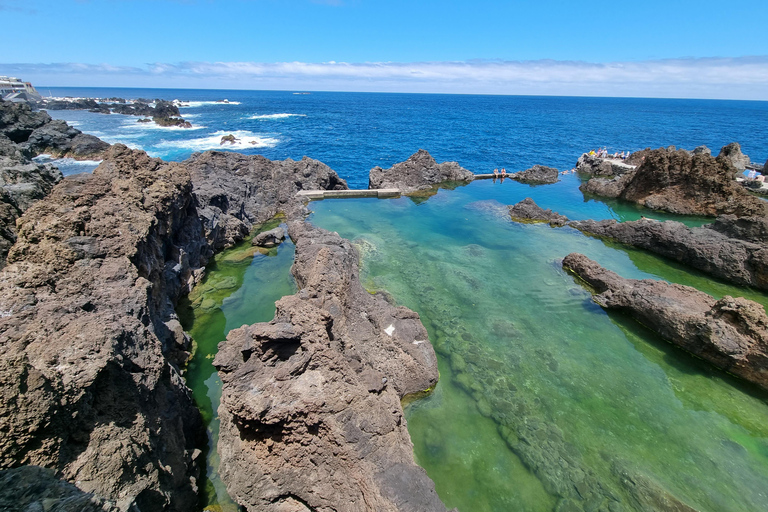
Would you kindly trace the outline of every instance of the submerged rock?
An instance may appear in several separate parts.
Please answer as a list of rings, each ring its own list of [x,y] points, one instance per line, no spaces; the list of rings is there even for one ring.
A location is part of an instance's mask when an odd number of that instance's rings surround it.
[[[369,294],[359,283],[357,255],[351,243],[336,235],[298,221],[290,224],[291,237],[296,241],[296,258],[292,270],[301,291],[278,301],[274,320],[234,330],[221,345],[214,362],[224,383],[220,408],[221,429],[218,447],[221,458],[220,474],[231,496],[249,511],[298,510],[445,511],[426,472],[416,465],[400,401],[406,395],[430,389],[438,380],[436,356],[416,312],[389,304],[382,296]]]
[[[608,197],[622,199],[640,204],[648,208],[682,214],[712,216],[727,214],[742,216],[764,215],[766,211],[765,203],[745,191],[734,179],[737,172],[730,159],[723,156],[713,158],[704,152],[693,154],[683,150],[658,149],[645,151],[632,155],[642,160],[637,169],[611,179],[593,178],[579,187],[583,192]]]
[[[534,185],[541,184],[551,184],[556,183],[559,179],[559,173],[557,169],[539,165],[534,165],[533,167],[521,172],[514,173],[509,176],[512,179],[522,183]]]
[[[456,162],[446,162],[438,164],[427,151],[421,149],[404,162],[398,163],[386,170],[379,167],[372,168],[369,174],[369,189],[394,188],[404,194],[408,194],[429,189],[440,183],[448,181],[461,182],[471,182],[474,178],[474,174],[463,168]]]
[[[691,287],[648,279],[642,280],[624,279],[581,254],[571,253],[563,261],[563,267],[573,273],[593,289],[595,303],[607,309],[615,309],[625,312],[667,340],[724,370],[738,376],[768,390],[768,316],[761,305],[746,299],[726,296],[718,300]]]

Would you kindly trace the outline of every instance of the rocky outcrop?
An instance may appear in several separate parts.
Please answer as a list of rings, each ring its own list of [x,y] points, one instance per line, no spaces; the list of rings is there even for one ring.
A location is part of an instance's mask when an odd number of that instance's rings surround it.
[[[151,117],[154,122],[161,126],[176,126],[184,128],[191,128],[192,124],[182,118],[177,105],[170,101],[157,99],[153,100],[141,99],[129,102],[122,98],[107,98],[103,99],[85,98],[71,98],[69,99],[44,99],[35,103],[38,108],[53,110],[86,110],[96,113],[108,114],[112,113]]]
[[[286,236],[285,231],[281,226],[273,229],[259,233],[252,239],[252,245],[268,248],[274,247],[283,242]]]
[[[92,135],[82,133],[75,128],[68,126],[66,122],[59,120],[53,120],[32,132],[23,146],[26,152],[31,155],[49,154],[54,158],[70,157],[78,160],[103,158],[105,152],[111,145]]]
[[[428,190],[440,183],[448,181],[461,182],[471,182],[474,178],[474,174],[460,166],[455,162],[446,162],[438,164],[428,152],[421,149],[407,160],[385,170],[380,167],[373,168],[369,173],[369,189],[393,188],[399,190],[403,194],[411,194],[419,191]]]
[[[166,510],[186,511],[195,508],[203,430],[198,412],[178,368],[187,359],[189,342],[174,313],[174,300],[193,283],[209,252],[195,208],[190,173],[179,163],[166,163],[116,144],[93,174],[67,177],[45,198],[28,209],[18,223],[18,240],[9,253],[7,267],[0,275],[0,458],[0,469],[30,464],[49,467],[82,490],[115,502],[122,511],[134,506],[144,512]]]
[[[33,131],[51,121],[50,116],[44,112],[33,111],[27,103],[16,103],[6,102],[0,99],[0,134],[4,135],[14,143],[21,143],[25,142]]]
[[[570,221],[564,216],[550,210],[543,210],[529,198],[508,208],[514,222],[549,222],[553,227],[566,225],[579,230],[588,235],[612,240],[658,254],[739,286],[747,286],[768,291],[768,218],[762,217],[738,218],[734,216],[720,216],[713,224],[692,228],[675,221],[662,222],[650,219],[622,222],[611,220],[596,221],[592,220]]]
[[[346,510],[409,511],[445,511],[425,471],[415,464],[400,400],[408,394],[421,392],[435,385],[438,378],[435,354],[416,312],[389,304],[382,296],[370,294],[360,286],[356,251],[347,240],[299,221],[290,223],[290,235],[296,242],[296,257],[292,272],[301,291],[279,301],[273,321],[235,329],[221,345],[214,362],[223,381],[219,446],[221,461],[220,473],[232,497],[249,511],[323,511]]]
[[[549,209],[545,210],[541,208],[529,197],[518,203],[507,207],[512,220],[517,222],[532,223],[549,223],[552,227],[563,226],[569,219]]]
[[[768,390],[768,317],[762,306],[746,299],[726,296],[719,300],[693,288],[661,281],[624,279],[581,254],[571,253],[563,261],[563,267],[573,273],[593,290],[595,302],[604,308],[623,311],[674,344],[728,372],[738,376]]]
[[[746,166],[750,164],[750,159],[747,155],[743,154],[739,143],[733,142],[721,148],[718,158],[723,159],[727,159],[736,170],[740,173],[746,170]]]
[[[635,166],[620,160],[599,157],[585,153],[581,155],[577,161],[575,169],[578,173],[593,176],[602,176],[607,177],[616,176],[620,176],[634,170]]]
[[[683,150],[660,149],[643,152],[642,161],[635,171],[610,179],[594,177],[580,187],[583,192],[635,202],[651,209],[668,211],[673,213],[710,216],[729,214],[744,216],[764,215],[766,211],[765,203],[752,196],[734,181],[736,171],[728,158],[721,156],[715,159],[703,152],[695,155]]]
[[[25,156],[18,146],[4,135],[0,135],[0,269],[4,266],[6,256],[10,248],[16,240],[16,219],[36,201],[43,198],[62,177],[61,172],[49,164],[44,165],[34,162]]]
[[[295,197],[299,190],[346,190],[348,186],[332,169],[318,161],[306,157],[299,161],[289,159],[282,161],[272,161],[260,156],[248,156],[236,153],[212,151],[194,155],[183,163],[192,176],[197,211],[204,225],[207,240],[214,250],[231,245],[248,234],[254,224],[264,222],[282,211],[290,219],[296,219],[307,213],[303,203]]]
[[[510,178],[519,182],[532,185],[545,184],[552,184],[557,182],[559,178],[559,173],[557,169],[539,165],[535,165],[527,170],[511,174]]]
[[[112,503],[108,502],[89,493],[85,493],[72,484],[55,478],[54,471],[36,466],[26,466],[18,468],[0,471],[0,510],[32,512],[116,512],[120,510]]]

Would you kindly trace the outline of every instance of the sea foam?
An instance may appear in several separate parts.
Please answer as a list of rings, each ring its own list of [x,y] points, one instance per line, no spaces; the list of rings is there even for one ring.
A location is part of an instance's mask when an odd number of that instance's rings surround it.
[[[177,107],[181,108],[185,108],[198,107],[205,105],[240,105],[240,102],[234,101],[176,101],[175,99],[174,103]]]
[[[155,145],[156,148],[172,148],[191,149],[197,151],[201,151],[219,149],[231,149],[242,150],[252,148],[274,147],[281,141],[275,138],[256,134],[249,131],[239,130],[237,131],[218,131],[206,137],[186,140],[174,141],[162,141]],[[232,144],[228,142],[221,144],[222,137],[231,134],[236,138],[236,142]]]
[[[267,120],[282,119],[294,117],[306,117],[305,114],[281,113],[275,113],[277,114],[254,115],[246,118],[253,120]]]

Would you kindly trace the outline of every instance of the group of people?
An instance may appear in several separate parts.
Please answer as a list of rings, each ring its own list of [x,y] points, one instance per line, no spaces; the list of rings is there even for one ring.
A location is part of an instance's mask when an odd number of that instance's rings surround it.
[[[494,169],[493,173],[494,177],[496,177],[501,176],[502,178],[507,176],[507,173],[505,168],[502,168],[500,172],[499,173],[499,169]]]
[[[608,153],[607,148],[604,147],[597,150],[591,150],[589,153],[590,156],[595,156],[599,158],[609,158],[625,160],[630,157],[630,151],[616,152],[612,155]]]

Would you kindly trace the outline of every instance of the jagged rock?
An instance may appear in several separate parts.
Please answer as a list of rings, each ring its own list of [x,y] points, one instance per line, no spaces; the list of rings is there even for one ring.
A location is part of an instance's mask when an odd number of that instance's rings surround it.
[[[221,137],[220,145],[224,145],[225,143],[234,144],[239,140],[232,134],[231,134],[226,135]]]
[[[559,173],[557,169],[539,165],[534,165],[533,167],[523,171],[512,174],[509,177],[514,180],[524,183],[533,185],[540,184],[552,184],[557,182],[559,178]]]
[[[48,194],[52,188],[62,177],[61,171],[48,164],[42,165],[34,162],[25,157],[20,148],[4,135],[0,134],[0,267],[4,266],[7,252],[16,240],[16,219],[36,201]]]
[[[721,148],[718,158],[724,158],[728,160],[739,173],[744,171],[750,163],[750,158],[741,152],[741,148],[739,143],[733,142]]]
[[[281,161],[272,161],[260,156],[248,156],[236,153],[213,151],[194,155],[183,163],[192,175],[197,210],[204,226],[207,240],[213,249],[217,250],[233,244],[248,234],[254,224],[265,222],[281,211],[290,219],[296,219],[308,213],[304,205],[296,196],[298,190],[346,190],[348,186],[332,169],[318,161],[305,157],[300,161],[288,159]]]
[[[563,226],[569,219],[549,209],[545,210],[540,207],[530,198],[526,198],[515,205],[507,206],[512,220],[519,222],[544,222],[548,223],[552,226]]]
[[[119,508],[113,503],[82,491],[72,484],[55,478],[54,471],[36,466],[24,466],[14,469],[0,470],[0,510],[32,512],[118,512]]]
[[[207,246],[195,207],[190,177],[183,165],[150,158],[144,153],[116,144],[93,174],[80,174],[63,179],[46,198],[32,205],[18,221],[18,239],[8,255],[8,265],[0,275],[0,431],[0,469],[29,464],[49,467],[81,489],[117,503],[123,511],[135,505],[141,511],[187,511],[196,507],[200,458],[197,448],[205,437],[201,419],[178,369],[188,357],[188,345],[174,333],[174,300],[194,282],[194,272],[204,265]]]
[[[49,154],[55,158],[69,157],[77,159],[98,159],[103,157],[104,153],[111,145],[94,136],[82,133],[75,128],[68,126],[66,122],[59,120],[54,120],[34,130],[24,144],[25,151],[30,155]]]
[[[279,245],[285,238],[285,232],[282,227],[278,227],[271,230],[262,232],[255,236],[252,241],[252,245],[269,248]]]
[[[292,270],[301,291],[278,301],[274,320],[232,330],[213,361],[224,383],[219,411],[221,426],[218,448],[221,456],[220,474],[232,497],[250,512],[280,510],[323,511],[344,510],[411,511],[445,511],[425,471],[415,464],[400,400],[407,394],[420,392],[435,385],[438,378],[435,354],[417,314],[407,308],[392,306],[379,295],[371,295],[360,286],[356,252],[348,240],[301,222],[290,223],[291,236],[296,242],[296,258]]]
[[[550,210],[542,210],[532,199],[528,198],[509,208],[513,222],[548,222],[553,226],[567,225],[591,236],[610,239],[625,244],[647,250],[738,285],[768,290],[768,217],[738,218],[734,216],[719,216],[715,223],[696,228],[690,228],[679,222],[673,221],[660,222],[652,219],[644,219],[619,223],[614,220],[596,221],[592,220],[572,221]]]
[[[26,141],[32,132],[36,129],[50,122],[51,118],[46,112],[33,111],[28,103],[13,103],[0,100],[0,134],[4,135],[13,142],[18,144]]]
[[[665,339],[724,370],[768,390],[768,316],[762,306],[750,300],[726,296],[718,300],[691,287],[648,279],[644,280],[624,279],[581,254],[571,252],[563,261],[563,267],[572,272],[594,290],[593,300],[602,307],[626,312],[644,325],[654,330]]]
[[[373,168],[369,173],[369,189],[392,188],[399,189],[401,193],[408,194],[429,189],[440,183],[448,181],[469,182],[474,179],[474,174],[460,166],[455,162],[446,162],[438,164],[427,151],[421,149],[407,160],[385,170],[380,167]]]
[[[695,148],[692,153],[694,155],[704,154],[710,156],[711,156],[711,151],[707,146],[703,145]]]
[[[596,176],[620,176],[635,169],[635,167],[627,162],[613,159],[602,158],[586,153],[581,155],[577,161],[575,169],[578,173]]]
[[[766,211],[765,203],[752,196],[734,181],[735,169],[726,157],[713,158],[703,153],[693,155],[683,150],[657,149],[642,152],[642,162],[636,170],[610,180],[593,178],[579,188],[584,192],[627,200],[652,209],[668,211],[672,213],[712,216],[723,214],[734,214],[738,216],[764,215]]]
[[[176,117],[153,117],[153,121],[160,126],[169,127],[174,126],[184,128],[192,128],[192,124],[182,118]]]

